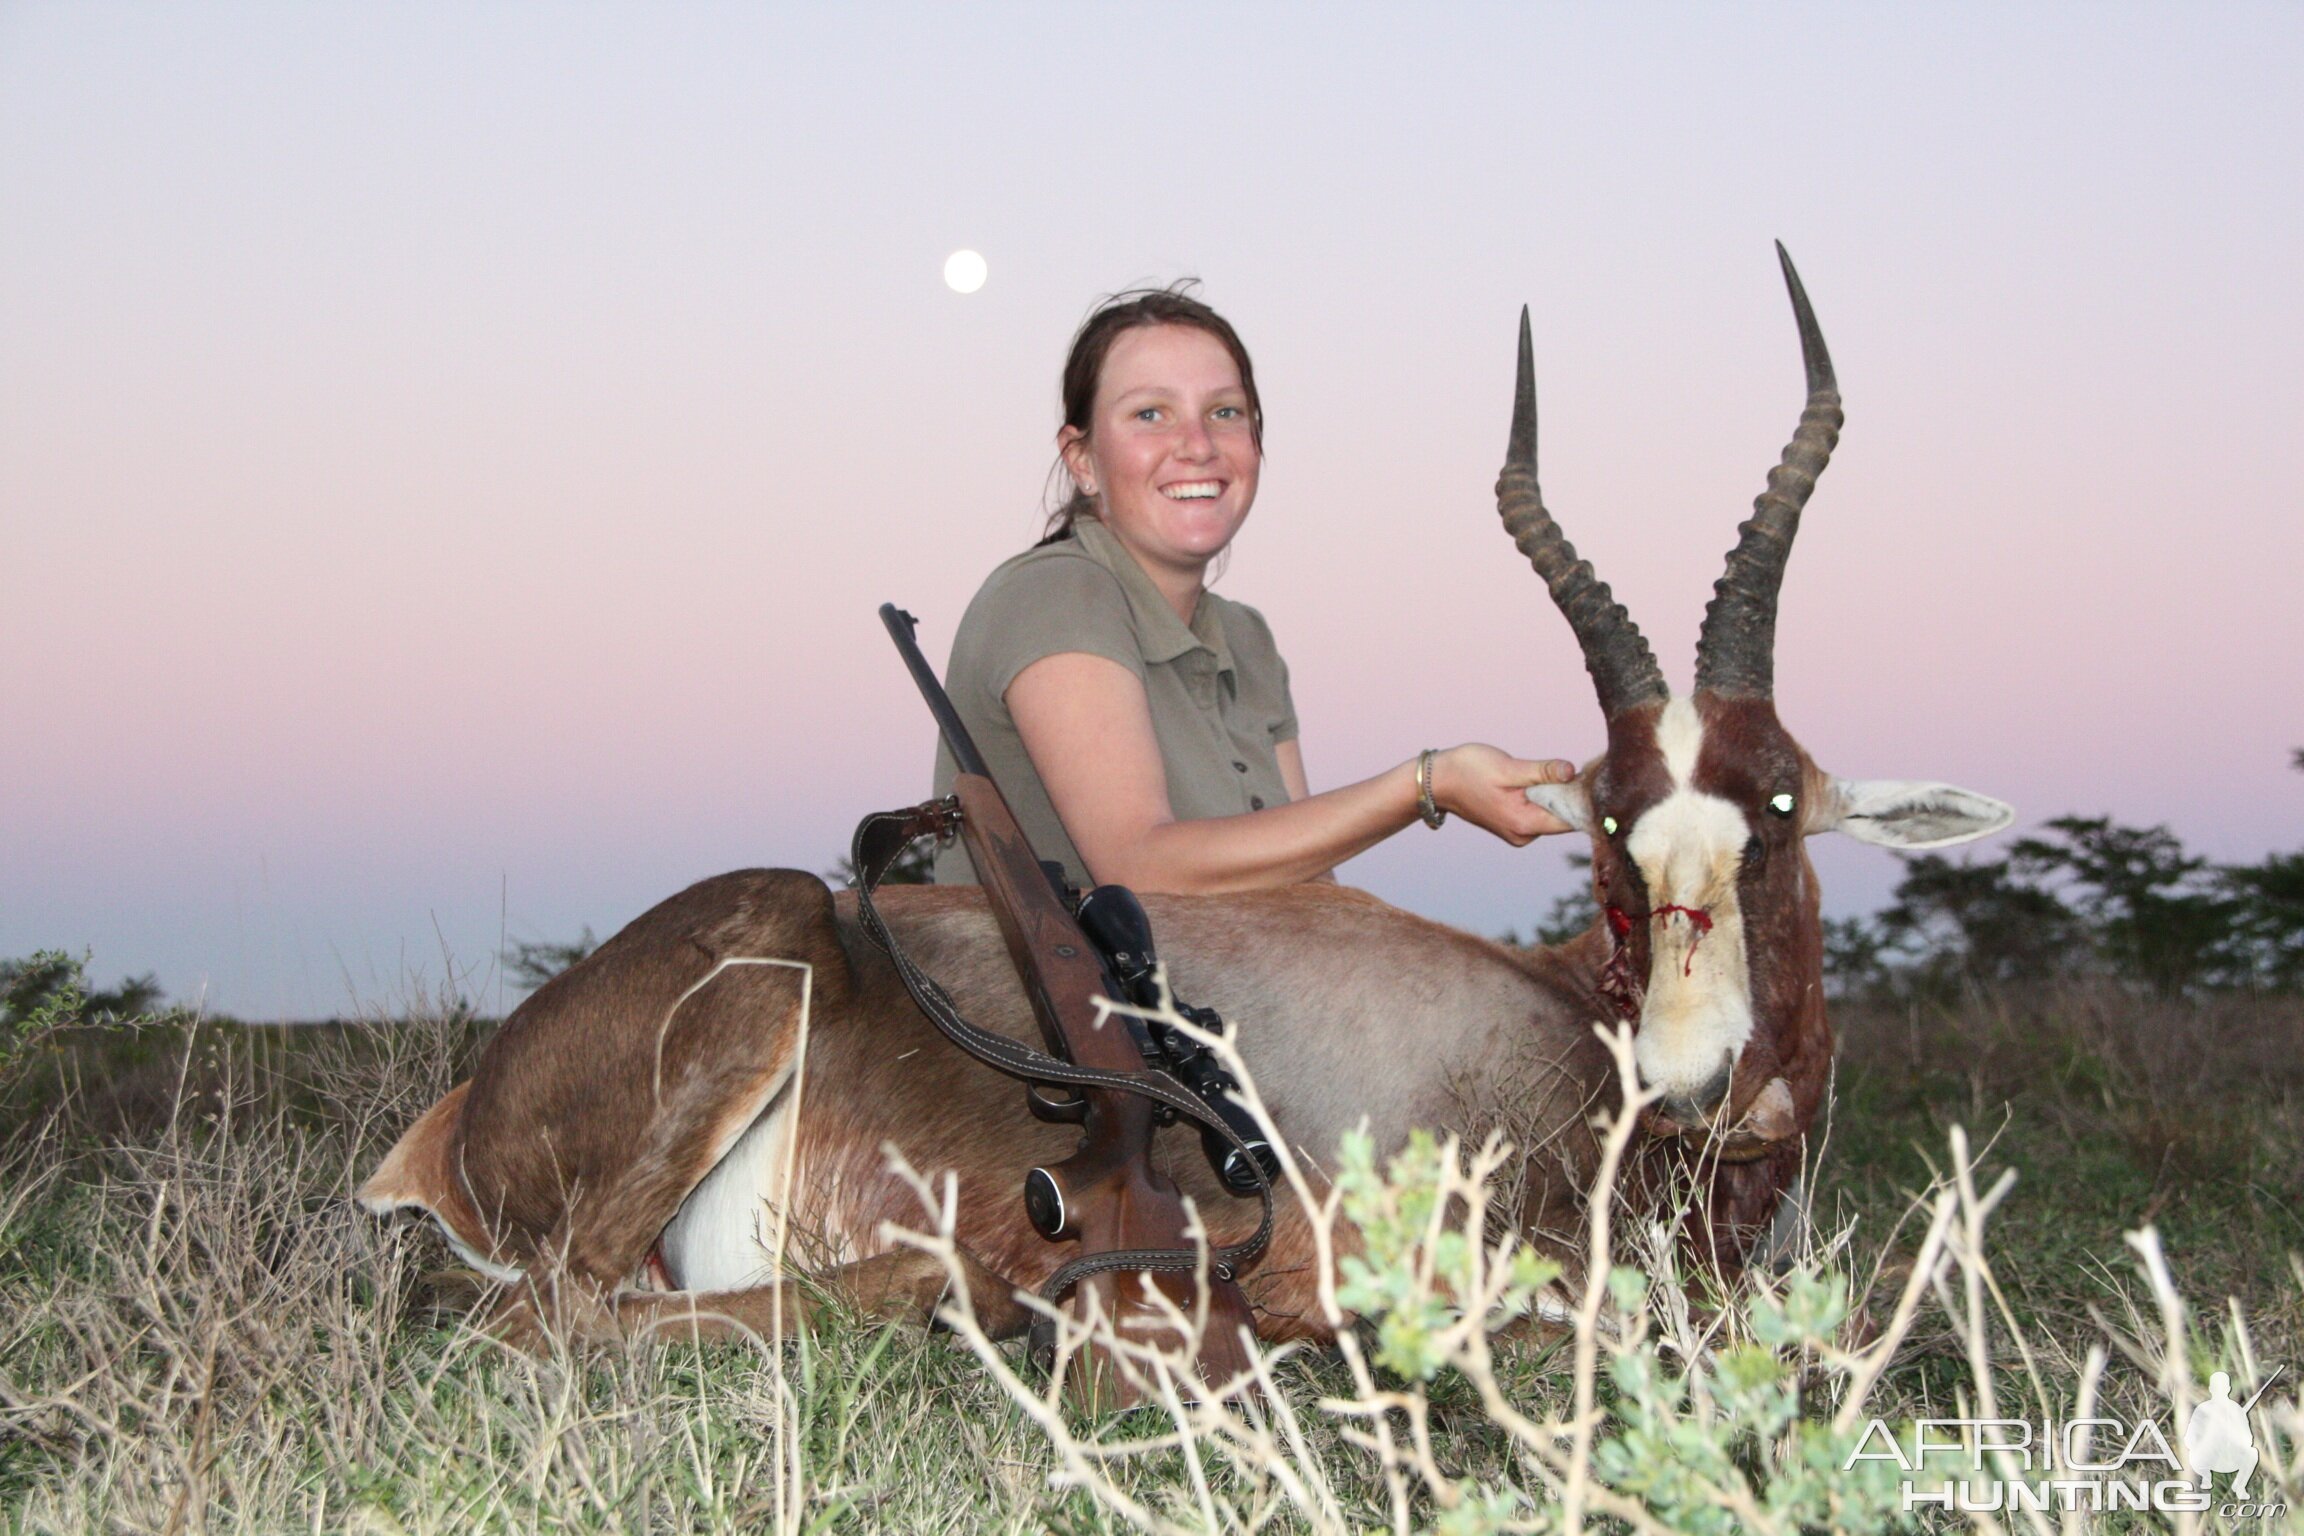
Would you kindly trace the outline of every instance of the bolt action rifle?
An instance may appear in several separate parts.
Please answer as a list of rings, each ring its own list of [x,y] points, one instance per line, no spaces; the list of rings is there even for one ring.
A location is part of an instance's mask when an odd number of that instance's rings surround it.
[[[1025,1082],[1028,1107],[1040,1120],[1081,1125],[1083,1137],[1071,1158],[1025,1176],[1026,1213],[1044,1239],[1078,1242],[1081,1252],[1052,1274],[1042,1294],[1082,1315],[1095,1305],[1134,1338],[1171,1331],[1140,1285],[1156,1285],[1185,1316],[1195,1315],[1200,1256],[1189,1241],[1183,1204],[1174,1184],[1150,1165],[1151,1140],[1158,1126],[1181,1117],[1199,1125],[1210,1160],[1229,1189],[1261,1196],[1262,1219],[1254,1235],[1207,1254],[1206,1317],[1197,1364],[1203,1381],[1212,1387],[1239,1375],[1248,1364],[1241,1332],[1254,1324],[1235,1276],[1268,1242],[1272,1224],[1270,1177],[1277,1162],[1252,1117],[1227,1095],[1234,1084],[1211,1055],[1169,1027],[1115,1014],[1099,1028],[1097,997],[1144,1005],[1156,1001],[1149,927],[1132,893],[1115,886],[1090,893],[1084,913],[1115,949],[1098,944],[1084,928],[1056,867],[1038,860],[946,694],[913,640],[913,617],[888,603],[879,610],[959,768],[951,798],[865,818],[852,847],[862,926],[891,959],[916,1003],[947,1037],[977,1059]],[[962,1020],[943,990],[904,955],[874,908],[871,891],[905,846],[927,833],[962,837],[1048,1048],[1044,1052]],[[1134,1400],[1123,1375],[1096,1359],[1083,1389],[1093,1401]],[[1206,1010],[1186,1010],[1196,1023],[1216,1022]]]

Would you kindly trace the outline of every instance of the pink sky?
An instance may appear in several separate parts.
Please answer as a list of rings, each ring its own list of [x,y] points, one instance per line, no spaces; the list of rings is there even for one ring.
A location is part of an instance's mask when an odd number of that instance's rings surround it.
[[[1794,555],[1780,627],[1779,703],[1819,760],[1848,775],[1951,778],[2044,816],[2109,811],[2234,859],[2304,842],[2298,578],[2304,571],[2304,15],[2292,6],[1466,13],[925,8],[873,21],[731,8],[143,8],[18,4],[0,11],[0,955],[92,946],[100,979],[153,968],[173,995],[264,1018],[386,1004],[450,972],[491,1005],[498,938],[605,933],[690,880],[746,863],[829,867],[858,815],[925,794],[931,730],[873,616],[883,599],[912,608],[937,656],[977,580],[1036,531],[1063,343],[1100,292],[1196,272],[1254,349],[1269,420],[1265,489],[1222,589],[1265,610],[1291,661],[1315,788],[1459,739],[1582,758],[1601,736],[1573,643],[1493,516],[1519,305],[1535,313],[1547,499],[1682,679],[1708,585],[1802,403],[1796,343],[1768,242],[1791,246],[1839,363],[1850,423]],[[1567,882],[1556,841],[1519,854],[1458,827],[1408,833],[1345,871],[1392,900],[1487,932],[1527,924]],[[1818,843],[1830,906],[1869,909],[1897,878],[1888,854]],[[938,276],[959,246],[988,256],[990,283],[960,298]]]

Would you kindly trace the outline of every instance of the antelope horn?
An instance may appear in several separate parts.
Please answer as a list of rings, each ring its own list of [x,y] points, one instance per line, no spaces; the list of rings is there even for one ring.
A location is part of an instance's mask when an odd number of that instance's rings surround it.
[[[1772,697],[1774,632],[1781,582],[1803,507],[1829,460],[1844,418],[1831,361],[1802,284],[1782,243],[1776,245],[1800,333],[1809,399],[1795,432],[1754,505],[1754,514],[1739,526],[1739,543],[1730,553],[1707,609],[1698,644],[1695,681],[1698,692],[1764,699]]]
[[[1580,559],[1542,503],[1536,476],[1536,426],[1534,369],[1529,314],[1524,306],[1520,328],[1517,391],[1506,464],[1497,483],[1498,508],[1506,530],[1543,580],[1578,640],[1605,716],[1612,719],[1624,710],[1670,697],[1651,649],[1622,605],[1615,602],[1608,586],[1597,579],[1590,563]]]

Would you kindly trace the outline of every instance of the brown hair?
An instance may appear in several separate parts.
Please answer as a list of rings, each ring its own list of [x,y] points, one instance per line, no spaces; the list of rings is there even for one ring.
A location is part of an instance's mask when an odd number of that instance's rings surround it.
[[[1211,335],[1223,345],[1237,366],[1248,407],[1252,440],[1261,454],[1263,417],[1250,357],[1230,323],[1191,293],[1199,281],[1187,276],[1163,288],[1143,288],[1116,293],[1101,301],[1081,324],[1072,341],[1060,383],[1064,425],[1086,437],[1090,429],[1097,387],[1108,351],[1122,332],[1139,327],[1166,324],[1189,326]],[[1070,536],[1074,522],[1081,516],[1096,517],[1094,499],[1078,488],[1060,451],[1049,479],[1058,490],[1040,544],[1046,544]]]

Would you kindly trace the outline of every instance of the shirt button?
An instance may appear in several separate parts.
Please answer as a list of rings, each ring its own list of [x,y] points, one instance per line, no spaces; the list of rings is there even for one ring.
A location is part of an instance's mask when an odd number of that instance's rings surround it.
[[[1252,796],[1250,803],[1253,810],[1260,810],[1264,808],[1265,802],[1261,796]]]
[[[1243,761],[1234,761],[1232,765],[1238,772],[1245,774],[1248,770],[1248,765]]]

